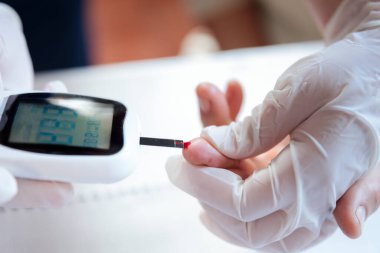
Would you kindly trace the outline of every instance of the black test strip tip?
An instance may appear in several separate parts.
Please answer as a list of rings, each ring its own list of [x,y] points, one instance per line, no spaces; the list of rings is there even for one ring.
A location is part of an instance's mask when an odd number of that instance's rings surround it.
[[[183,140],[166,139],[152,138],[144,137],[140,137],[140,145],[158,146],[165,147],[180,148],[184,148],[184,144]]]

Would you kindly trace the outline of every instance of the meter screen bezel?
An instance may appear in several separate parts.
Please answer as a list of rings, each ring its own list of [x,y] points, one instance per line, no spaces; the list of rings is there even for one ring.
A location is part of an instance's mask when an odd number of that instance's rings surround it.
[[[24,93],[26,94],[13,95],[8,97],[0,123],[0,142],[2,145],[17,149],[31,152],[48,154],[71,155],[111,155],[116,153],[122,149],[124,141],[123,134],[123,127],[126,115],[127,115],[127,108],[122,104],[116,101],[105,99],[87,96],[62,93]],[[81,100],[91,103],[101,103],[113,106],[112,128],[111,132],[109,149],[105,149],[66,145],[32,143],[19,143],[9,142],[10,135],[12,126],[18,107],[20,103],[34,103],[49,104],[48,99]]]

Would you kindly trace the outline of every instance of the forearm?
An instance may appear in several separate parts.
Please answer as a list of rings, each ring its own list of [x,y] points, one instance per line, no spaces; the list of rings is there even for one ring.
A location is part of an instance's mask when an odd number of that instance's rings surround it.
[[[327,24],[330,19],[340,4],[343,0],[306,0],[306,3],[319,29],[323,30],[323,29]]]

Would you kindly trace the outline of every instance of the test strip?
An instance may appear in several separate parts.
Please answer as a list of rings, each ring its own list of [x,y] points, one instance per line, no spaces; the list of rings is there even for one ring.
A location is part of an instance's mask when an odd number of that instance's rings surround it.
[[[166,139],[154,138],[144,137],[140,137],[140,145],[158,146],[165,147],[180,148],[184,148],[184,144],[183,140]]]

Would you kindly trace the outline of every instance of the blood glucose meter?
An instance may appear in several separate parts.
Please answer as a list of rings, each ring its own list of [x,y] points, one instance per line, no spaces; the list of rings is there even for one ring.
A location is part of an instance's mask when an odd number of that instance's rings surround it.
[[[8,170],[17,177],[42,180],[52,180],[68,182],[93,183],[108,183],[120,180],[129,175],[135,166],[139,150],[140,130],[138,117],[135,112],[118,102],[110,100],[66,93],[52,93],[36,92],[10,95],[4,98],[1,108],[0,131],[0,165]]]

